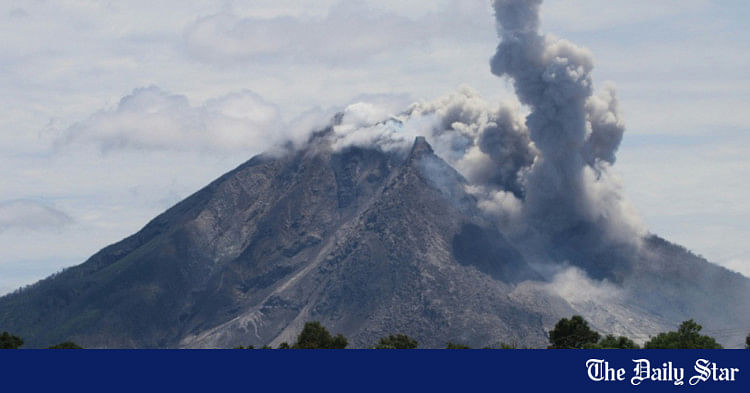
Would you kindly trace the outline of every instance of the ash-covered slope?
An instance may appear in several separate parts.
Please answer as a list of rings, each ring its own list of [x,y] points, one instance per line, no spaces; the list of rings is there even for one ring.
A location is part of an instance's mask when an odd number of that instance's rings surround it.
[[[464,179],[434,154],[423,138],[418,138],[409,155],[385,177],[377,180],[360,177],[366,183],[381,182],[371,195],[361,193],[351,214],[312,252],[302,269],[280,280],[270,293],[248,303],[249,307],[234,319],[211,330],[187,337],[181,344],[187,346],[225,346],[241,341],[257,343],[292,341],[306,320],[320,320],[335,331],[347,334],[356,346],[372,345],[380,336],[396,331],[410,334],[428,346],[441,346],[450,340],[462,339],[474,343],[491,343],[507,337],[537,343],[543,340],[543,328],[540,316],[507,299],[507,284],[539,277],[493,227],[484,221],[476,212],[475,201],[463,191]],[[355,173],[361,171],[351,162],[344,166]],[[350,151],[334,159],[346,158],[357,151]]]
[[[306,149],[277,157],[259,155],[154,219],[138,233],[99,252],[83,264],[42,281],[29,288],[0,299],[0,326],[23,336],[32,347],[70,339],[89,347],[147,347],[260,345],[290,339],[305,320],[319,320],[352,338],[355,345],[371,345],[380,334],[397,331],[414,335],[427,345],[440,345],[449,340],[488,343],[509,338],[540,344],[544,339],[542,317],[507,299],[507,284],[539,277],[498,231],[477,213],[475,200],[464,192],[463,178],[434,154],[424,139],[418,139],[411,151],[390,153],[353,147],[334,154],[321,136]]]
[[[434,153],[424,138],[417,138],[411,149],[390,151],[352,147],[336,151],[330,148],[327,132],[315,135],[306,148],[275,156],[257,156],[154,219],[136,234],[97,253],[86,262],[0,300],[0,326],[24,337],[31,348],[71,339],[87,347],[229,347],[252,344],[257,346],[292,341],[306,321],[319,320],[335,332],[345,333],[354,347],[368,347],[383,335],[400,332],[417,338],[423,347],[441,347],[450,340],[481,346],[510,342],[539,348],[546,345],[546,331],[561,317],[582,313],[599,329],[640,338],[674,326],[683,319],[697,318],[710,329],[748,325],[747,300],[750,296],[750,280],[709,263],[654,236],[645,240],[641,248],[609,245],[591,249],[586,228],[579,228],[552,242],[557,246],[543,251],[552,260],[564,260],[594,279],[538,273],[526,263],[524,241],[510,240],[501,233],[502,225],[488,219],[477,207],[477,200],[466,192],[466,180]],[[737,337],[720,337],[731,344]]]

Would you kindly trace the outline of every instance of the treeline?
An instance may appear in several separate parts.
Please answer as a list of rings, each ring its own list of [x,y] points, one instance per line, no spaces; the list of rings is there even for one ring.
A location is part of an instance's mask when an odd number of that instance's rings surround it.
[[[348,344],[348,340],[341,334],[334,336],[318,321],[306,322],[295,343],[291,344],[284,342],[280,343],[277,349],[345,349]],[[403,334],[394,334],[380,339],[371,349],[417,349],[418,343],[415,339]],[[449,349],[471,349],[467,346],[448,342],[446,348]],[[236,347],[235,349],[255,349],[254,345]],[[273,349],[267,345],[259,349]]]
[[[561,319],[549,333],[549,349],[642,349],[639,345],[628,337],[609,334],[603,337],[597,332],[591,329],[585,319],[576,315],[569,319],[565,318]],[[682,323],[676,331],[665,332],[653,337],[644,344],[643,349],[723,349],[713,337],[699,334],[703,327],[691,319]],[[284,342],[279,345],[277,349],[344,349],[347,345],[347,340],[341,333],[334,337],[318,322],[307,322],[294,345]],[[418,341],[402,333],[381,338],[371,349],[418,349]],[[448,342],[445,349],[472,349],[466,345]],[[496,349],[517,349],[515,345],[501,344]],[[746,339],[746,349],[750,349],[750,333]],[[252,345],[245,347],[237,347],[237,349],[255,349]],[[272,349],[269,345],[260,349]],[[494,349],[487,347],[483,349]]]
[[[18,349],[24,345],[24,340],[20,337],[11,334],[7,332],[3,332],[0,336],[0,349]],[[84,349],[71,341],[67,341],[53,346],[48,347],[47,349]]]
[[[570,319],[562,318],[549,333],[550,349],[639,349],[642,348],[629,338],[622,336],[607,335],[603,338],[589,327],[588,322],[580,316],[574,316]],[[653,337],[644,344],[643,349],[723,349],[713,337],[699,334],[703,327],[691,319],[682,323],[676,331],[665,332]],[[746,349],[750,349],[750,334],[746,339]]]
[[[570,318],[562,318],[549,333],[549,349],[640,349],[641,347],[628,337],[609,334],[603,337],[597,332],[591,329],[585,319],[577,315]],[[676,331],[665,332],[653,337],[643,345],[643,349],[723,349],[713,337],[699,334],[703,327],[691,319],[682,323]],[[332,335],[319,321],[307,322],[293,344],[283,342],[275,349],[345,349],[348,345],[348,340],[342,334]],[[370,349],[418,349],[418,341],[404,334],[394,334],[380,338]],[[0,336],[0,349],[17,349],[23,346],[24,339],[4,331]],[[70,340],[47,348],[51,349],[84,349]],[[447,342],[445,349],[472,349],[468,346],[459,343]],[[502,344],[495,348],[487,347],[483,349],[517,349],[515,345]],[[750,350],[750,333],[745,340],[745,348]],[[254,345],[236,347],[235,349],[255,349]],[[267,345],[259,349],[274,349]]]

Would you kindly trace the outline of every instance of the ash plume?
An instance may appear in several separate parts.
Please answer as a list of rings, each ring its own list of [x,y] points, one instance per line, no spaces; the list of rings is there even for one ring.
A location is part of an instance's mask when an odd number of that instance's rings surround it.
[[[471,186],[469,190],[479,201],[479,207],[508,225],[500,225],[524,238],[531,236],[544,242],[583,227],[597,235],[589,239],[599,245],[610,242],[638,244],[645,233],[637,215],[624,198],[618,176],[611,169],[625,129],[619,113],[615,89],[609,84],[597,92],[592,81],[593,57],[588,51],[562,39],[540,33],[539,12],[541,0],[495,0],[494,5],[498,34],[501,41],[491,62],[491,72],[512,81],[518,100],[530,113],[524,117],[522,109],[512,103],[490,104],[468,87],[435,101],[415,103],[402,113],[394,114],[395,106],[382,102],[360,102],[350,105],[344,112],[341,123],[335,126],[333,147],[337,149],[352,145],[375,147],[382,149],[407,148],[417,135],[425,135],[438,154],[466,177]]]
[[[602,229],[606,234],[619,240],[638,240],[640,232],[636,217],[628,209],[618,191],[617,182],[609,172],[624,131],[624,125],[618,113],[617,102],[613,87],[609,86],[600,93],[595,95],[592,78],[593,58],[588,51],[562,39],[540,33],[539,10],[542,0],[494,0],[498,34],[501,41],[491,62],[491,71],[497,76],[510,78],[520,102],[531,109],[525,123],[539,156],[525,179],[526,192],[523,208],[525,217],[536,229],[554,234],[585,224],[603,225]],[[612,233],[612,221],[617,227],[628,226],[632,233]]]

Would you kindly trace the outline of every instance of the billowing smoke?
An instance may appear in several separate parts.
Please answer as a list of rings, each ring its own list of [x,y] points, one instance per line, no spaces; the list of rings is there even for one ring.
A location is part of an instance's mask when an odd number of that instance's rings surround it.
[[[498,33],[501,41],[491,62],[491,70],[496,76],[511,78],[519,100],[531,110],[525,121],[531,139],[539,152],[538,159],[526,177],[526,196],[523,208],[524,214],[534,227],[555,234],[585,224],[603,225],[606,233],[612,221],[618,221],[618,227],[635,221],[624,205],[611,174],[607,173],[615,158],[625,127],[619,116],[614,88],[609,86],[601,93],[595,95],[592,80],[593,60],[590,52],[567,41],[539,33],[539,10],[542,0],[494,0]],[[626,236],[620,229],[618,234],[608,233],[624,241]],[[629,225],[636,233],[638,225]]]
[[[529,132],[520,114],[520,108],[511,104],[493,105],[481,98],[477,92],[468,87],[462,87],[456,92],[430,102],[413,103],[406,111],[394,115],[396,108],[387,101],[369,101],[353,103],[345,109],[338,125],[334,126],[333,148],[339,149],[349,146],[376,147],[382,149],[408,149],[416,136],[426,136],[438,155],[462,173],[472,185],[469,191],[479,197],[486,211],[503,215],[509,213],[506,208],[496,205],[498,203],[515,211],[525,196],[525,175],[534,163],[538,153],[530,139]],[[507,203],[499,202],[506,199]]]
[[[585,233],[586,248],[594,249],[613,242],[619,244],[638,244],[644,233],[637,215],[623,198],[619,179],[611,169],[625,129],[620,116],[614,86],[608,85],[596,93],[592,80],[593,58],[588,51],[564,40],[539,33],[539,8],[542,0],[494,0],[500,45],[491,61],[491,71],[496,75],[510,79],[522,108],[516,103],[490,104],[468,87],[431,102],[419,102],[400,112],[398,103],[382,99],[357,102],[347,107],[334,128],[332,145],[338,149],[353,145],[406,150],[417,136],[426,136],[437,154],[464,175],[470,184],[468,191],[478,198],[480,209],[497,218],[506,234],[540,242],[565,242],[570,233]]]
[[[582,270],[573,266],[562,264],[555,266],[548,282],[534,281],[524,282],[513,290],[511,297],[521,301],[534,303],[544,299],[554,305],[551,314],[557,314],[558,319],[572,315],[581,315],[597,330],[604,333],[627,336],[640,344],[647,340],[654,332],[665,331],[673,327],[673,323],[652,315],[646,315],[630,306],[629,291],[621,286],[606,280],[593,280]],[[553,326],[557,319],[550,322],[549,329]]]

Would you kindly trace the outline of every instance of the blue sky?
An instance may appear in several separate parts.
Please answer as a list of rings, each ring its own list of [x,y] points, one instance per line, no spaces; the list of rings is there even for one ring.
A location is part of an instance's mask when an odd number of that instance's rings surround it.
[[[467,84],[492,101],[513,100],[509,83],[490,74],[488,62],[498,43],[490,3],[483,0],[406,1],[300,1],[296,0],[216,1],[5,1],[0,2],[0,201],[0,294],[33,282],[67,266],[80,263],[96,251],[138,230],[151,218],[221,174],[286,137],[295,137],[333,112],[359,100],[384,100],[400,103],[434,99]],[[739,272],[750,275],[750,185],[750,112],[745,108],[750,100],[750,4],[742,1],[677,0],[546,0],[543,6],[543,30],[591,49],[596,60],[595,83],[615,82],[627,129],[615,169],[623,178],[625,192],[651,231]]]

